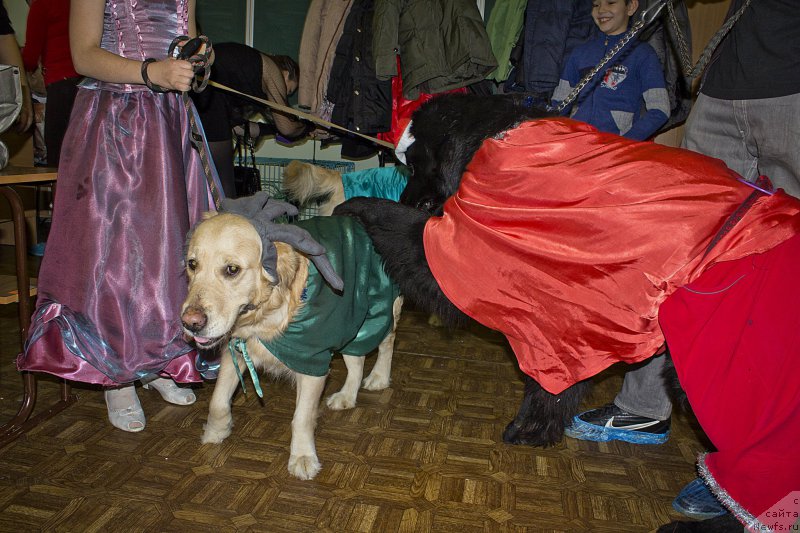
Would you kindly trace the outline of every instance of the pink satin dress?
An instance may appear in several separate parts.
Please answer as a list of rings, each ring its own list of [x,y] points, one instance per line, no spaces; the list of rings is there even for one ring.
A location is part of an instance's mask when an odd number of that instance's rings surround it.
[[[189,116],[179,93],[154,93],[143,85],[116,84],[86,79],[79,89],[61,154],[52,226],[39,276],[39,295],[25,350],[16,361],[20,370],[44,372],[81,382],[109,385],[127,383],[152,373],[167,375],[179,382],[195,382],[201,379],[194,365],[194,349],[183,340],[179,311],[187,289],[182,254],[186,233],[205,211],[213,209],[199,154],[191,144]],[[106,1],[102,48],[135,61],[165,57],[174,37],[188,34],[188,8],[186,0],[134,1]]]

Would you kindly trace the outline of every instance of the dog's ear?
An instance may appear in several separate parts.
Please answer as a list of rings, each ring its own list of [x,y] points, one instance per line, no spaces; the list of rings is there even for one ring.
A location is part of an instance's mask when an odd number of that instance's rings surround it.
[[[279,284],[284,288],[288,288],[293,284],[298,272],[300,261],[304,258],[289,245],[281,242],[275,242],[278,257],[277,262],[277,271],[279,279]]]
[[[275,244],[277,251],[277,271],[279,280],[277,285],[273,284],[274,288],[286,294],[293,294],[298,300],[306,284],[308,272],[308,260],[288,244],[281,242],[276,242]]]
[[[218,211],[207,211],[202,214],[202,220],[207,220],[214,217],[218,215]]]

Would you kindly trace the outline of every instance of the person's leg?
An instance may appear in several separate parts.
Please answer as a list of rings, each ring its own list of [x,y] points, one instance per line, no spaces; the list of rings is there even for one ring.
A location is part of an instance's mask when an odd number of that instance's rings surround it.
[[[800,137],[800,93],[783,97],[741,101],[740,104],[746,113],[750,144],[757,155],[757,168],[754,176],[745,176],[751,180],[757,178],[759,174],[768,176],[776,188],[782,188],[790,195],[800,198],[800,151],[797,146],[797,141]]]
[[[119,429],[129,432],[137,432],[142,431],[145,427],[146,421],[134,384],[130,383],[117,388],[109,388],[104,391],[104,395],[107,407],[108,416],[111,423]]]
[[[669,433],[669,422],[672,405],[663,375],[665,356],[655,356],[637,368],[629,371],[625,377],[622,388],[612,404],[584,412],[576,416],[571,427],[567,428],[566,435],[578,439],[599,441],[620,440],[637,443],[661,443],[667,440]],[[737,102],[717,99],[699,94],[687,121],[682,147],[723,160],[732,169],[748,179],[755,179],[758,175],[758,158],[752,142],[747,116]]]
[[[702,154],[723,160],[727,166],[747,179],[755,179],[757,175],[757,159],[755,149],[748,140],[750,136],[748,121],[740,106],[734,101],[712,98],[700,93],[687,120],[683,140],[681,146]]]
[[[159,392],[163,399],[168,402],[177,405],[188,405],[193,404],[196,400],[196,396],[192,388],[179,386],[176,382],[169,378],[163,378],[154,374],[141,379],[144,389],[154,389]]]
[[[664,421],[670,419],[672,408],[672,404],[664,374],[666,354],[654,356],[633,368],[626,373],[621,390],[615,399],[613,403],[626,412],[651,419]]]
[[[47,149],[47,166],[58,166],[62,141],[68,125],[71,112],[77,92],[77,84],[80,78],[70,78],[47,85],[47,100],[45,114],[45,129],[44,136]]]
[[[226,197],[229,198],[236,198],[236,194],[234,174],[234,162],[232,141],[230,139],[222,141],[209,141],[208,144],[213,160],[215,166]]]
[[[613,440],[619,440],[636,444],[660,444],[668,440],[672,405],[666,381],[663,374],[667,355],[657,355],[635,366],[625,374],[622,388],[613,403],[580,413],[574,417],[571,426],[564,431],[566,435],[573,438],[602,442]]]

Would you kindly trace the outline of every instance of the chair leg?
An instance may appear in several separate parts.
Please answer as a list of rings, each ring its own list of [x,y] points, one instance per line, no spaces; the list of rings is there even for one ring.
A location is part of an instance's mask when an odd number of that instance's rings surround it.
[[[78,396],[72,394],[69,384],[65,379],[61,386],[61,399],[43,412],[31,417],[37,398],[37,379],[35,374],[27,372],[22,374],[23,386],[23,398],[22,403],[16,415],[0,428],[0,447],[4,446],[41,422],[48,419],[76,401]],[[24,345],[30,323],[31,310],[29,294],[30,290],[27,268],[27,242],[25,231],[24,210],[20,197],[13,188],[4,185],[0,190],[0,194],[4,195],[11,206],[14,228],[17,284],[18,288],[18,312],[22,350]]]
[[[37,377],[34,373],[26,372],[22,374],[24,389],[22,403],[16,415],[0,428],[0,449],[40,423],[52,417],[77,401],[77,395],[71,392],[71,384],[66,380],[62,380],[61,387],[61,398],[45,410],[32,417],[33,410],[35,406],[37,395]]]

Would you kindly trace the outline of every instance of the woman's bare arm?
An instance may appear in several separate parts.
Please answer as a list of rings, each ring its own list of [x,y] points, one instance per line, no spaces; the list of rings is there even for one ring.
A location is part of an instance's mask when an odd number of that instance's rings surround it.
[[[100,45],[102,35],[105,0],[72,0],[70,14],[70,43],[75,70],[80,74],[104,81],[120,83],[143,84],[142,70],[142,61],[127,59],[102,49]],[[187,61],[165,58],[150,64],[147,71],[151,82],[167,89],[182,91],[189,90],[193,74],[192,65]],[[194,1],[190,1],[189,32],[197,32],[194,17]]]

